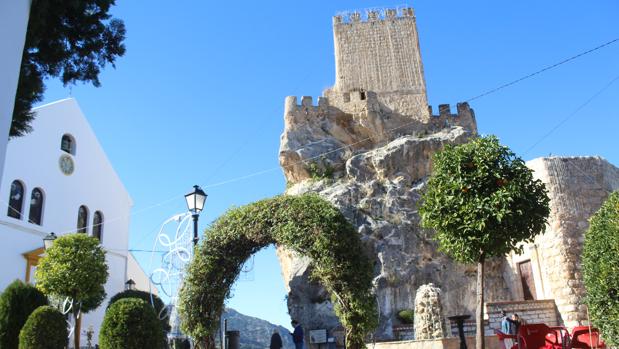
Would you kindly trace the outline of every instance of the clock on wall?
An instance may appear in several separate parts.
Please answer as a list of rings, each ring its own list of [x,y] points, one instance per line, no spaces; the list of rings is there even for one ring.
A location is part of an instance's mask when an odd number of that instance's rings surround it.
[[[66,175],[70,175],[73,173],[74,169],[74,163],[72,157],[68,155],[64,154],[60,156],[59,162],[59,166],[62,172]]]

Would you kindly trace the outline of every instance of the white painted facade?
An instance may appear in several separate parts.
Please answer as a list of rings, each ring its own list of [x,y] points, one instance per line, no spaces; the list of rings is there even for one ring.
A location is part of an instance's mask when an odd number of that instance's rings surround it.
[[[85,315],[82,322],[82,343],[86,343],[84,332],[92,325],[95,330],[95,340],[102,321],[109,297],[123,290],[127,276],[129,220],[132,200],[113,168],[76,101],[70,98],[35,108],[37,115],[32,124],[33,131],[26,136],[13,139],[8,144],[3,178],[0,189],[0,242],[0,266],[0,291],[15,279],[25,280],[27,263],[23,254],[43,246],[42,238],[52,231],[59,235],[76,232],[78,211],[81,204],[88,208],[87,233],[92,236],[94,212],[99,210],[103,216],[102,243],[107,252],[106,256],[109,269],[109,278],[105,287],[108,297],[99,308]],[[25,187],[20,219],[7,216],[11,184],[15,180],[19,180]],[[31,195],[34,188],[40,188],[44,194],[42,220],[40,225],[28,223]],[[59,158],[69,155],[74,163],[74,173],[67,175],[61,171]],[[61,150],[61,139],[66,133],[74,139],[74,155]]]
[[[9,1],[0,1],[0,53],[0,78],[3,82],[0,85],[0,181],[1,181],[7,143],[12,117],[17,86],[30,11],[31,0],[11,0]]]

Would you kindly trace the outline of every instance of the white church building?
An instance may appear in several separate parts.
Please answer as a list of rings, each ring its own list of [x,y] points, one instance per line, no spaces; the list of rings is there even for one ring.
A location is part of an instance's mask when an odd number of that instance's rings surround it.
[[[52,232],[59,236],[69,233],[81,232],[99,238],[106,251],[109,276],[105,289],[108,297],[99,308],[85,315],[82,320],[82,343],[86,343],[85,332],[90,326],[94,326],[96,340],[109,298],[125,288],[125,282],[130,279],[136,280],[137,289],[149,290],[148,278],[128,251],[129,225],[132,200],[107,157],[75,99],[69,98],[35,108],[36,117],[32,124],[33,131],[25,136],[11,139],[7,147],[6,158],[0,191],[0,242],[0,291],[17,278],[34,284],[34,270],[43,251],[43,238]]]

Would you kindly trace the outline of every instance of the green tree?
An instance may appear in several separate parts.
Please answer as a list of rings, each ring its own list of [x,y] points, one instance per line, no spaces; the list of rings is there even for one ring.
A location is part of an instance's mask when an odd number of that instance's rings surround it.
[[[108,269],[105,259],[105,253],[97,238],[77,233],[65,235],[56,239],[52,247],[46,250],[46,254],[40,261],[36,271],[37,287],[46,294],[61,298],[70,298],[72,302],[72,311],[75,322],[75,333],[80,334],[81,319],[78,315],[94,309],[99,306],[105,297],[104,285],[108,277]],[[79,348],[80,335],[74,335],[74,347]]]
[[[41,306],[34,311],[28,318],[19,335],[19,349],[62,349],[66,347],[68,338],[67,324],[63,315],[56,309],[50,306]]]
[[[11,128],[10,137],[21,136],[31,131],[30,123],[35,115],[31,110],[33,104],[42,100],[45,87],[43,80],[49,77],[60,77],[64,84],[74,84],[79,81],[92,83],[96,87],[100,86],[99,76],[100,70],[108,63],[113,66],[117,57],[124,55],[125,49],[123,42],[125,38],[125,27],[122,21],[111,17],[109,10],[115,4],[115,0],[32,0],[30,15],[22,59]]]
[[[137,290],[125,290],[125,291],[118,293],[111,298],[108,304],[108,308],[114,303],[120,299],[129,298],[136,298],[141,299],[145,301],[152,306],[153,306],[154,310],[161,322],[162,327],[167,334],[170,331],[171,327],[169,323],[169,317],[165,309],[165,305],[161,299],[156,295],[145,291]]]
[[[162,328],[160,322],[151,305],[141,299],[135,298],[125,298],[117,301],[110,305],[106,312],[99,335],[99,342],[101,349],[138,349],[147,348],[158,349],[164,347],[165,339],[165,333]]]
[[[25,283],[20,280],[16,280],[8,286],[0,296],[0,348],[7,349],[17,349],[19,342],[19,334],[31,313],[40,306],[47,305],[48,301],[44,294],[33,286]]]
[[[496,137],[489,136],[475,139],[466,144],[455,146],[448,146],[442,151],[435,154],[433,161],[434,170],[429,180],[426,191],[423,196],[420,212],[423,227],[434,229],[440,249],[460,263],[477,263],[477,327],[476,348],[483,349],[484,261],[492,257],[505,255],[511,251],[522,252],[521,242],[529,242],[544,229],[549,212],[549,199],[544,185],[541,181],[533,179],[532,172],[509,148],[501,145]]]
[[[585,287],[587,292],[586,301],[593,324],[600,329],[602,336],[611,346],[615,347],[619,346],[619,192],[613,192],[598,211],[591,217],[589,228],[585,235],[585,239],[583,251],[583,275]]]

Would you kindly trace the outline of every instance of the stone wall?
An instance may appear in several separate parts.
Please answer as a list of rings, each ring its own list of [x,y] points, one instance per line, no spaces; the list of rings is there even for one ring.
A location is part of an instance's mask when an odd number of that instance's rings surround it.
[[[505,311],[509,317],[514,313],[518,314],[521,319],[530,324],[537,323],[543,323],[549,326],[558,326],[559,324],[557,311],[554,300],[538,300],[536,301],[522,301],[500,302],[487,303],[486,306],[489,322],[486,330],[486,334],[493,334],[494,329],[501,329],[501,324],[502,318],[501,311]]]
[[[390,91],[407,91],[422,95],[425,100],[426,90],[417,31],[413,8],[404,8],[399,11],[395,9],[387,9],[383,11],[373,10],[362,12],[352,12],[347,15],[334,17],[333,21],[336,67],[336,77],[335,90],[345,92],[360,88],[377,92]]]
[[[538,282],[540,290],[536,288],[538,299],[555,299],[560,317],[558,322],[570,328],[587,320],[586,306],[583,298],[585,294],[581,265],[581,255],[585,232],[588,227],[588,220],[598,209],[612,191],[619,189],[619,169],[600,157],[551,157],[535,159],[526,164],[534,170],[535,177],[541,179],[547,186],[551,202],[551,213],[545,233],[537,237],[534,243],[526,247],[532,254],[533,273]],[[514,288],[521,288],[516,281]]]

